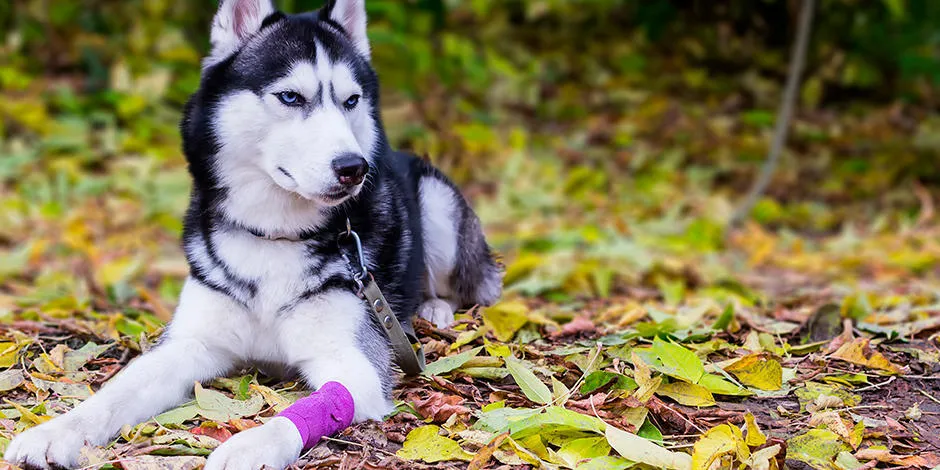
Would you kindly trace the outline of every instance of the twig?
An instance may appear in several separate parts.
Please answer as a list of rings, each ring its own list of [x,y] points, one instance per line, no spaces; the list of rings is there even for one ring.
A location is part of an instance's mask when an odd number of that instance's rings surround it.
[[[891,376],[889,379],[883,382],[856,389],[855,388],[854,392],[859,392],[876,389],[891,383],[896,379],[896,376]]]
[[[322,439],[329,441],[343,444],[357,446],[366,449],[377,451],[383,453],[387,455],[394,456],[395,454],[389,452],[382,449],[377,448],[369,446],[359,443],[351,441],[329,437],[324,436]]]
[[[918,389],[918,393],[919,392],[929,399],[935,402],[936,403],[940,404],[940,400],[939,400],[931,395],[925,391],[921,389]]]
[[[729,223],[730,228],[737,226],[750,212],[757,200],[766,190],[775,171],[786,140],[800,83],[800,79],[806,58],[806,52],[812,24],[813,12],[815,8],[815,0],[804,0],[800,13],[795,46],[791,55],[786,85],[776,121],[773,139],[770,150],[758,177],[745,199],[733,215]]]

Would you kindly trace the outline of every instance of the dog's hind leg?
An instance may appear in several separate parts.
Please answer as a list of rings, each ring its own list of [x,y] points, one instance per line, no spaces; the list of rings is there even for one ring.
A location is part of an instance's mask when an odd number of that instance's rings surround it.
[[[427,286],[426,299],[419,309],[418,315],[441,327],[449,325],[457,308],[472,306],[476,304],[489,305],[496,301],[501,293],[502,285],[502,273],[495,261],[487,244],[478,219],[464,198],[448,179],[429,165],[419,182],[419,189]]]

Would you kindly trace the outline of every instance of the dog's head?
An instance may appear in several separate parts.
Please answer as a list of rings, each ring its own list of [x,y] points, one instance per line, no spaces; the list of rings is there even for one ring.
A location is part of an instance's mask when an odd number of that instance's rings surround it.
[[[211,27],[211,53],[205,60],[200,90],[189,103],[183,125],[185,146],[195,177],[233,193],[248,189],[260,198],[282,198],[289,194],[293,204],[305,203],[321,207],[333,207],[358,194],[366,180],[384,141],[378,114],[378,84],[370,63],[364,0],[331,0],[319,11],[289,16],[275,10],[270,0],[222,0]]]

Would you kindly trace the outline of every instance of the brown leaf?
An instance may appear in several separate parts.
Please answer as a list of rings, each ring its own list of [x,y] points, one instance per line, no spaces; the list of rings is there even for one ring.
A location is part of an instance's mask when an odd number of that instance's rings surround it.
[[[432,391],[426,399],[421,399],[416,396],[409,397],[417,411],[426,418],[430,418],[432,422],[438,423],[442,423],[455,414],[470,414],[470,409],[462,405],[464,401],[462,397],[454,395],[446,395],[442,392]]]
[[[505,439],[509,437],[509,431],[494,438],[487,444],[476,452],[475,456],[468,465],[468,470],[479,470],[485,467],[491,459],[494,453],[500,446]]]
[[[586,316],[581,315],[576,317],[569,322],[563,325],[561,329],[550,334],[550,336],[555,338],[559,337],[575,335],[586,333],[592,333],[596,331],[596,325]]]
[[[206,422],[200,426],[191,430],[192,434],[211,437],[221,442],[225,441],[233,435],[232,432],[221,425],[213,422]]]

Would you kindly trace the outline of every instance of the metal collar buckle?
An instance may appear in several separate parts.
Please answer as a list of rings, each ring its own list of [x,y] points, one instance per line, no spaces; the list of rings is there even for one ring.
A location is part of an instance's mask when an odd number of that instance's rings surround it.
[[[346,230],[340,233],[337,240],[338,247],[352,274],[357,287],[356,295],[366,301],[373,317],[385,332],[388,338],[397,363],[407,375],[418,375],[425,369],[425,359],[423,349],[416,336],[407,334],[377,284],[373,276],[368,270],[364,256],[361,240],[357,233],[351,229],[350,221],[347,217],[346,224]],[[356,267],[344,250],[344,245],[350,244],[348,240],[352,240],[358,265]]]

